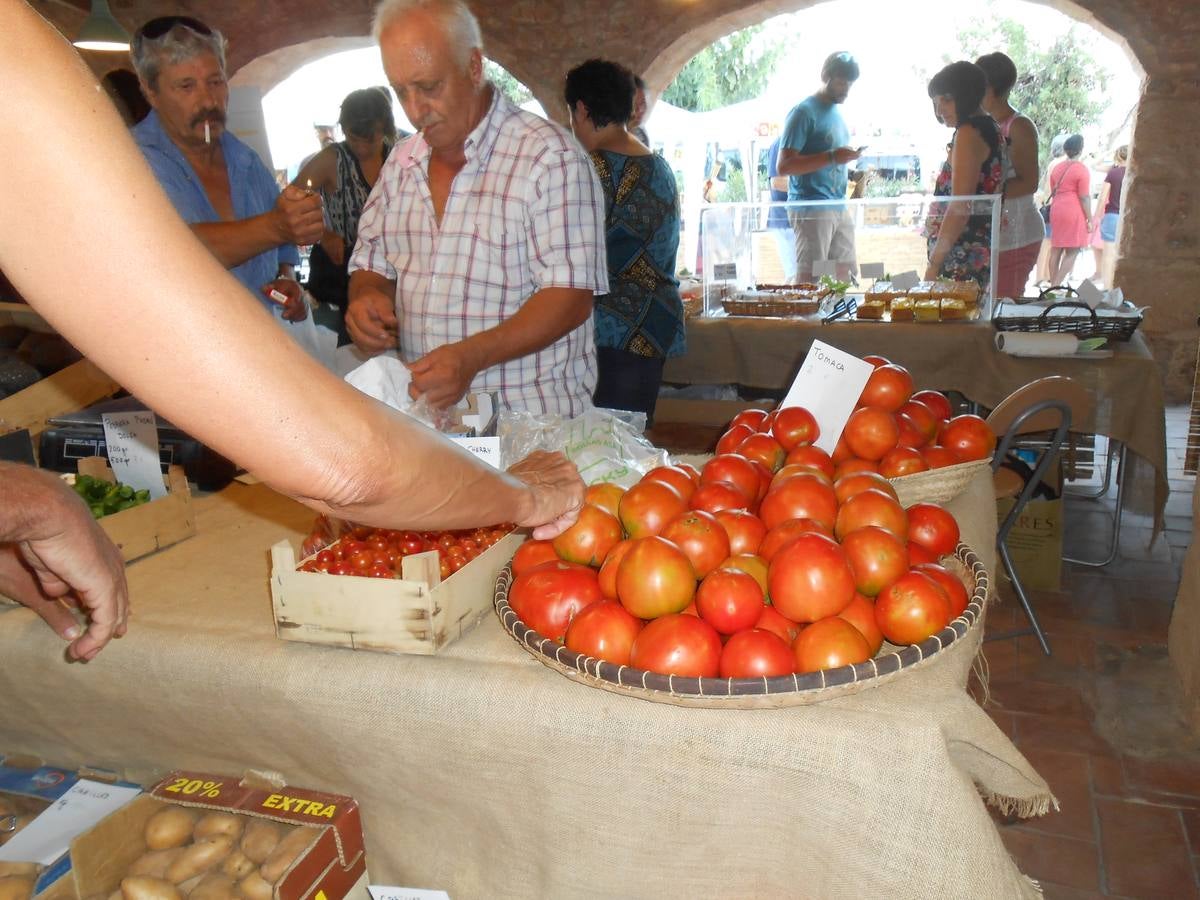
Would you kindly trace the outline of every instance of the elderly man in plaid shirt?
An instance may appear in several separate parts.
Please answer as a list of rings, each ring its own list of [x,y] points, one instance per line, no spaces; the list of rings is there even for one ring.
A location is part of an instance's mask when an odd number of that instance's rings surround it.
[[[357,347],[371,354],[398,347],[412,374],[410,392],[441,408],[456,403],[468,391],[496,391],[503,406],[573,416],[589,407],[596,380],[592,317],[593,295],[607,292],[603,196],[588,157],[565,129],[515,107],[484,78],[479,25],[462,0],[384,0],[376,12],[375,29],[386,74],[417,134],[393,150],[364,209],[352,260],[347,327]]]

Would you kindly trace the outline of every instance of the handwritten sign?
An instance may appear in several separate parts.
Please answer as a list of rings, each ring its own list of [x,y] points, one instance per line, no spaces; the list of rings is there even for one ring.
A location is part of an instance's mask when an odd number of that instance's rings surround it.
[[[450,900],[447,892],[439,890],[368,885],[368,892],[373,900]]]
[[[814,445],[831,454],[873,369],[871,364],[819,340],[814,340],[807,356],[780,407],[802,406],[812,413],[820,429],[820,436]]]
[[[721,263],[713,265],[713,279],[718,281],[729,280],[737,280],[737,263]]]
[[[838,273],[838,265],[837,261],[831,260],[817,260],[812,263],[812,273],[815,278],[819,278],[823,276],[828,276],[832,278],[836,278]]]
[[[166,495],[159,455],[159,444],[155,417],[152,412],[143,410],[103,414],[102,418],[109,464],[117,481],[138,490],[148,489],[152,500]]]
[[[864,263],[860,265],[860,273],[862,278],[882,278],[886,271],[883,263]]]
[[[483,437],[452,437],[448,439],[467,450],[473,455],[497,469],[502,469],[500,438],[496,436],[485,436]]]
[[[45,865],[53,863],[69,849],[72,839],[130,801],[141,792],[139,788],[108,784],[82,779],[3,846],[0,850],[0,861],[35,862]]]
[[[1085,279],[1077,288],[1078,299],[1094,309],[1101,303],[1104,298],[1103,292],[1089,279]]]
[[[898,274],[891,279],[893,290],[900,291],[906,291],[920,282],[920,277],[915,270],[911,270]]]

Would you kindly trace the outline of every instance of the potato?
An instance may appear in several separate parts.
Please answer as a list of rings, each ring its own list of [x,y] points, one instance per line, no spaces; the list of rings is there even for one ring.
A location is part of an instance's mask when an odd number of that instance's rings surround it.
[[[25,862],[0,862],[0,877],[16,875],[31,875],[35,876],[39,874],[41,870],[41,866],[37,863]]]
[[[148,819],[145,827],[144,838],[148,850],[159,850],[179,847],[188,843],[192,836],[192,831],[199,813],[190,809],[174,805],[170,805],[156,813]]]
[[[120,886],[122,900],[183,900],[182,894],[173,884],[163,879],[146,876],[129,876],[122,880]]]
[[[168,866],[176,860],[183,852],[183,847],[175,847],[169,849],[149,851],[141,857],[134,861],[126,874],[132,876],[149,876],[157,878],[164,878]]]
[[[240,846],[242,853],[256,865],[264,862],[275,848],[281,837],[281,829],[274,823],[267,820],[252,818],[246,823]]]
[[[177,890],[185,897],[189,897],[192,891],[202,880],[205,876],[201,874],[186,880],[176,885]]]
[[[210,872],[201,879],[199,883],[188,895],[189,900],[237,900],[236,880],[226,874],[219,872]]]
[[[298,826],[282,839],[259,869],[263,877],[273,885],[288,868],[317,837],[317,829],[307,826]]]
[[[273,896],[273,887],[258,871],[250,873],[237,884],[239,895],[247,900],[270,900]]]
[[[220,835],[228,835],[236,842],[242,834],[245,817],[230,813],[220,812],[211,812],[201,817],[194,827],[193,836],[196,841]]]
[[[236,880],[241,879],[257,868],[257,864],[246,856],[240,849],[235,849],[225,860],[221,868],[221,872]]]
[[[197,842],[183,849],[183,853],[167,868],[165,876],[168,881],[176,884],[205,873],[221,863],[231,853],[233,846],[233,839],[226,835],[222,835]]]
[[[13,875],[0,878],[0,900],[30,900],[33,894],[35,879],[32,875]]]

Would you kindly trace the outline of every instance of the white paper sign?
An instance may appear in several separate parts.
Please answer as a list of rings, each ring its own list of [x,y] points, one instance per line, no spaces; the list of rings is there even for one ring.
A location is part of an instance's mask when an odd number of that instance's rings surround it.
[[[1077,288],[1078,299],[1094,309],[1104,300],[1104,293],[1100,291],[1090,279],[1085,279]]]
[[[487,436],[483,437],[452,437],[448,439],[461,446],[473,455],[497,469],[503,469],[501,457],[500,438],[496,436]]]
[[[821,433],[815,445],[828,453],[832,452],[873,370],[872,365],[852,355],[815,339],[806,358],[780,406],[802,406],[812,413],[818,424]]]
[[[368,891],[373,900],[450,900],[448,893],[444,891],[412,888],[368,885]]]
[[[73,838],[129,802],[141,792],[140,788],[111,785],[84,779],[78,782],[0,849],[0,861],[15,862],[36,862],[46,866],[53,863],[67,851]]]
[[[717,281],[730,280],[737,280],[737,263],[721,263],[713,265],[713,279]]]
[[[104,413],[102,418],[109,465],[117,481],[138,490],[149,490],[151,499],[167,496],[160,464],[159,444],[155,416],[151,411],[142,410],[117,413]]]
[[[910,270],[895,276],[891,279],[893,290],[900,291],[906,291],[920,282],[920,277],[915,270]]]
[[[838,265],[837,261],[829,260],[817,260],[812,263],[812,272],[814,277],[818,279],[823,276],[828,276],[832,278],[836,278]]]
[[[861,277],[868,278],[882,278],[885,274],[886,270],[883,263],[864,263],[860,265],[860,271]]]

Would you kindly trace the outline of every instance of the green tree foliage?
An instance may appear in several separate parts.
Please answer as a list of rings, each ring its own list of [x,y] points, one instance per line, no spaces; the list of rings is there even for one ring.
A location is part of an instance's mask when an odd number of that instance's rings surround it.
[[[497,86],[510,101],[519,106],[533,98],[532,92],[521,82],[500,65],[489,59],[484,59],[484,72],[487,79]]]
[[[783,42],[778,39],[769,40],[763,36],[764,26],[756,25],[723,37],[693,57],[682,69],[660,98],[675,106],[694,112],[704,112],[757,97],[764,89],[783,50]]]
[[[1056,135],[1077,133],[1099,123],[1104,107],[1103,97],[1110,77],[1109,71],[1097,63],[1100,55],[1093,38],[1083,29],[1072,27],[1047,46],[1042,46],[1032,40],[1023,25],[1010,18],[975,21],[958,35],[963,58],[973,60],[988,52],[1001,51],[1008,55],[1016,65],[1018,78],[1010,96],[1010,103],[1033,121],[1039,131],[1039,156],[1043,169],[1049,157],[1050,143]]]

